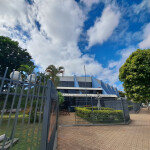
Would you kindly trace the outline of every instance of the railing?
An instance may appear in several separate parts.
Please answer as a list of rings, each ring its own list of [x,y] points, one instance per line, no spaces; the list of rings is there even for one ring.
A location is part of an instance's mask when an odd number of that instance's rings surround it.
[[[18,80],[14,80],[13,77],[9,79],[7,73],[7,68],[3,77],[0,77],[0,150],[8,150],[6,149],[21,150],[50,150],[54,149],[55,142],[57,130],[57,121],[58,103],[57,92],[54,86],[50,80],[47,81],[46,78],[40,77],[36,77],[35,82],[32,82],[32,74],[27,82],[26,78],[25,80],[20,81],[21,73],[19,73]],[[15,74],[13,70],[12,77]]]
[[[132,109],[134,113],[138,113],[140,111],[141,107],[141,103],[135,103],[131,101],[128,101],[128,105],[132,106],[132,107],[131,111]]]
[[[71,112],[64,111],[63,106],[60,112],[59,119],[59,125],[63,126],[74,125],[78,126],[81,125],[101,125],[120,124],[128,124],[130,121],[130,116],[129,114],[127,101],[122,99],[118,100],[113,100],[109,98],[105,99],[101,98],[100,101],[100,106],[97,99],[91,97],[91,99],[89,98],[88,97],[86,102],[85,98],[76,98],[71,100],[75,100],[75,104],[74,106],[70,106],[70,109],[66,109],[68,108],[65,109]]]

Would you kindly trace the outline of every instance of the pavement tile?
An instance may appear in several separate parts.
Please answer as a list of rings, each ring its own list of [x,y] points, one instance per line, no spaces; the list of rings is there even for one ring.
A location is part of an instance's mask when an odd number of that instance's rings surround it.
[[[57,150],[150,150],[150,113],[146,108],[142,108],[140,112],[137,114],[132,114],[130,115],[132,122],[128,125],[103,126],[83,126],[63,127],[59,127],[58,132],[58,145]],[[71,124],[71,120],[72,122],[74,117],[73,114],[70,114],[70,118],[72,117],[72,119],[68,119],[67,120],[67,116],[63,116],[59,121],[61,122],[65,120],[66,121]]]

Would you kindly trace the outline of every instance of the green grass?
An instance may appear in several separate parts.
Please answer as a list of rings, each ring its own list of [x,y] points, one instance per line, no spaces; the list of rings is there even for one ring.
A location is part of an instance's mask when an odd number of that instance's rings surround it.
[[[18,138],[19,138],[19,142],[15,145],[13,146],[13,150],[30,150],[32,145],[32,150],[38,150],[39,148],[41,136],[40,137],[41,133],[41,124],[39,126],[39,123],[35,123],[35,126],[32,122],[29,126],[28,124],[28,120],[29,116],[27,115],[25,115],[25,120],[23,126],[22,123],[23,113],[20,113],[18,117],[18,120],[16,128],[15,136],[13,137]],[[1,126],[0,127],[0,135],[5,134],[8,136],[6,137],[10,137],[11,131],[12,131],[13,123],[15,116],[15,114],[12,114],[11,118],[10,125],[7,131],[6,130],[7,124],[8,122],[9,114],[5,114],[3,117],[3,121]],[[33,132],[33,128],[35,127],[35,129]],[[38,131],[39,131],[39,137],[38,135]]]
[[[5,114],[3,117],[3,119],[8,119],[9,118],[9,114]],[[23,118],[23,113],[22,113],[18,115],[18,118],[21,119]],[[12,114],[11,117],[13,120],[15,118],[15,114]],[[25,114],[25,118],[28,118],[28,116],[29,115]]]

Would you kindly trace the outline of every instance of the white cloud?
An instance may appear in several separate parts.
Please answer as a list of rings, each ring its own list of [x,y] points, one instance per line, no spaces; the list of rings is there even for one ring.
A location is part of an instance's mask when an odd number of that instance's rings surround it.
[[[101,17],[96,19],[94,26],[90,28],[87,32],[87,34],[89,38],[89,43],[88,48],[89,48],[94,45],[97,44],[101,44],[105,42],[112,34],[115,29],[118,25],[119,24],[120,12],[112,7],[111,6],[107,6],[104,10]]]
[[[29,39],[28,38],[24,33],[30,33],[30,31],[34,26],[33,20],[30,20],[29,15],[30,10],[29,6],[24,2],[26,1],[10,0],[12,1],[6,0],[4,1],[0,1],[0,35],[12,37],[11,38],[14,40],[20,41],[19,42],[22,47],[26,47],[25,46],[24,42]],[[19,31],[17,28],[18,26],[20,29]]]
[[[86,9],[90,10],[93,5],[95,4],[102,3],[106,5],[109,5],[111,2],[111,5],[116,5],[116,1],[115,0],[111,1],[113,0],[80,0],[81,4],[83,2],[86,6],[87,8]]]
[[[143,41],[139,43],[139,47],[142,49],[150,48],[150,23],[148,23],[143,30]]]
[[[18,20],[21,18],[22,18],[22,22],[25,18],[24,17],[24,13],[26,8],[24,7],[26,6],[24,1],[10,0],[12,1],[6,0],[4,1],[2,0],[0,2],[0,24],[3,25],[1,24],[5,25],[7,24],[9,26],[14,26],[18,24]],[[7,23],[6,21],[7,19]]]
[[[98,78],[101,79],[102,79],[115,86],[115,83],[119,81],[119,71],[120,67],[124,64],[126,60],[136,49],[135,47],[128,47],[128,48],[120,50],[117,54],[121,57],[120,58],[118,61],[113,61],[111,60],[108,65],[108,68],[104,68],[103,72],[99,74]]]
[[[108,66],[108,68],[112,68],[117,67],[115,66],[119,63],[115,61],[111,61]]]
[[[37,0],[36,4],[38,8],[37,13],[37,18],[38,20],[41,24],[41,29],[46,32],[48,37],[51,39],[54,44],[60,43],[66,45],[66,43],[75,42],[78,40],[78,37],[81,32],[84,20],[84,15],[82,11],[77,4],[77,3],[72,0],[61,1],[51,0],[50,1],[48,0],[41,1]]]
[[[53,64],[57,66],[64,66],[65,68],[65,75],[70,75],[76,73],[74,74],[80,75],[84,75],[84,66],[86,63],[87,74],[92,75],[94,72],[94,74],[98,74],[99,71],[103,69],[102,68],[100,64],[94,60],[94,58],[88,55],[86,55],[80,56],[82,55],[78,48],[76,44],[72,43],[68,43],[68,44],[64,46],[61,44],[58,45],[54,44],[49,40],[45,39],[46,38],[39,34],[36,34],[37,31],[36,30],[31,34],[33,35],[32,40],[29,41],[27,45],[28,45],[28,49],[32,56],[34,56],[35,60],[36,63],[40,65],[44,70],[48,65]],[[41,42],[36,42],[39,41]]]
[[[119,53],[122,57],[118,62],[112,61],[109,63],[108,68],[104,68],[100,63],[96,61],[94,55],[83,55],[79,49],[77,43],[78,43],[78,39],[82,31],[83,24],[86,18],[85,14],[83,12],[75,1],[73,0],[58,1],[54,0],[35,0],[33,5],[28,5],[23,1],[14,0],[10,1],[6,0],[1,2],[0,9],[0,35],[8,36],[18,41],[22,47],[27,48],[28,51],[32,56],[36,64],[41,66],[43,71],[48,65],[53,64],[57,66],[65,66],[65,75],[70,75],[74,74],[79,75],[84,75],[84,64],[86,67],[86,73],[89,75],[93,75],[97,77],[102,80],[107,81],[113,85],[118,81],[118,69],[125,60],[129,54],[125,51],[124,53]],[[119,22],[120,13],[116,10],[109,6],[104,10],[102,17],[97,20],[94,26],[99,33],[100,34],[95,33],[98,39],[98,42],[103,42],[109,38]],[[41,24],[40,32],[37,28],[35,24],[35,19]],[[22,29],[20,30],[16,29],[16,25],[20,25]],[[27,32],[30,36],[29,39],[23,32]],[[92,33],[90,32],[92,38]],[[97,41],[97,39],[93,40]]]
[[[102,1],[103,0],[80,0],[80,2],[82,2],[87,6],[85,7],[92,8],[90,7],[94,4],[96,4]]]
[[[18,3],[14,0],[7,5],[4,1],[3,4],[3,10],[1,10],[0,18],[4,18],[1,14],[5,14],[5,18],[1,22],[0,35],[8,36],[18,41],[22,47],[27,48],[28,51],[32,56],[36,64],[40,65],[42,67],[43,71],[48,65],[53,64],[57,66],[65,66],[65,74],[68,75],[74,74],[80,75],[84,75],[84,70],[83,68],[86,64],[87,74],[92,75],[97,74],[104,69],[98,62],[94,60],[94,56],[88,55],[83,55],[78,48],[77,44],[79,36],[81,33],[82,28],[85,18],[84,14],[77,4],[74,0],[59,1],[51,0],[43,0],[45,1],[35,0],[34,5],[26,5],[23,1]],[[36,20],[41,24],[41,29],[40,31],[36,28],[35,21]],[[25,30],[30,36],[29,40],[24,34],[23,34]],[[22,28],[22,30],[17,30],[15,25],[20,25]],[[13,20],[9,19],[13,17]]]
[[[133,5],[133,8],[134,12],[138,14],[139,13],[142,11],[147,9],[149,13],[150,11],[150,1],[148,0],[142,0],[142,2],[141,3],[137,5]]]
[[[101,65],[94,61],[94,58],[88,55],[83,55],[82,57],[82,54],[78,48],[77,44],[79,35],[80,35],[84,20],[84,15],[82,11],[79,7],[76,2],[68,0],[66,1],[59,1],[51,0],[51,2],[49,5],[47,0],[43,1],[36,1],[36,6],[37,10],[35,10],[37,15],[37,18],[41,25],[41,32],[38,32],[36,29],[32,30],[31,35],[31,40],[27,42],[27,47],[29,51],[33,57],[36,63],[41,65],[42,68],[46,68],[47,66],[51,64],[56,64],[54,65],[59,66],[61,65],[65,67],[65,74],[68,75],[75,73],[79,75],[83,75],[84,74],[83,67],[85,63],[86,65],[88,70],[88,74],[95,73],[97,73]],[[43,36],[44,33],[46,33],[47,37]]]

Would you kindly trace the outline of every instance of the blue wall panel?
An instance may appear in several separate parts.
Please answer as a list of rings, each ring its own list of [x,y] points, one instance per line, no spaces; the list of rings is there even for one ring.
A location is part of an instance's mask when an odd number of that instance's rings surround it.
[[[79,84],[77,80],[76,75],[74,75],[74,87],[79,87]],[[81,93],[83,92],[79,91],[80,94],[83,94]]]
[[[104,89],[107,94],[111,94],[110,93],[107,87],[103,81],[101,79],[101,84],[103,89]]]
[[[100,83],[96,80],[98,79],[95,79],[92,75],[92,88],[102,88],[102,94],[107,94],[107,93],[103,87],[102,86],[100,81]]]
[[[74,75],[74,87],[79,87],[78,81],[77,80],[76,75]]]
[[[107,86],[110,92],[110,94],[114,94],[113,90],[112,89],[108,83]]]

